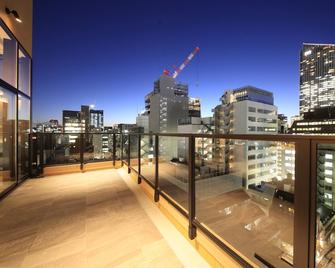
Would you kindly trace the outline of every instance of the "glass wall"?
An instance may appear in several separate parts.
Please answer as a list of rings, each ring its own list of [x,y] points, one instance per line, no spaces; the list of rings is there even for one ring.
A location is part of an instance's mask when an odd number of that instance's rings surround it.
[[[42,163],[46,165],[63,164],[71,164],[80,163],[80,148],[81,144],[80,135],[70,134],[46,133],[41,135],[43,138],[43,155],[44,163]]]
[[[135,134],[136,135],[129,135],[130,149],[130,165],[134,170],[138,172],[138,165],[139,161],[138,156],[138,148],[139,136]]]
[[[113,134],[107,133],[98,133],[94,134],[93,133],[89,134],[85,134],[84,141],[85,141],[84,146],[85,146],[84,155],[84,162],[101,161],[107,161],[112,160],[113,156]]]
[[[18,65],[19,75],[19,81],[18,86],[19,90],[29,96],[30,96],[30,87],[31,67],[31,61],[29,57],[25,51],[20,47],[19,50],[18,60],[19,66]]]
[[[147,179],[152,183],[154,184],[155,180],[155,166],[156,162],[155,147],[156,146],[155,141],[155,136],[153,135],[141,135],[141,147],[140,151],[141,157],[141,175],[145,177]]]
[[[16,88],[17,84],[17,42],[9,33],[4,27],[0,27],[0,78]]]
[[[316,232],[316,267],[335,267],[335,177],[334,179],[335,171],[335,144],[319,144],[317,151],[317,186],[316,225],[317,225]]]
[[[29,169],[29,144],[30,122],[30,100],[23,96],[19,95],[18,104],[18,174],[20,179],[27,177]]]
[[[159,139],[159,186],[162,191],[168,195],[186,210],[188,210],[188,182],[189,174],[188,167],[189,169],[188,152],[188,138],[180,137],[170,137],[161,136]]]
[[[31,95],[31,58],[22,47],[18,47],[18,42],[1,20],[0,22],[0,81],[3,87],[0,87],[0,193],[5,191],[9,187],[25,178],[29,173],[29,136],[31,123],[30,121],[31,113],[29,96]]]
[[[260,264],[255,257],[256,254],[270,263],[275,267],[292,267],[288,264],[293,262],[294,200],[294,183],[295,145],[291,143],[277,142],[233,140],[206,138],[196,138],[195,143],[196,157],[195,166],[196,194],[196,216],[198,220],[234,248],[253,261]]]
[[[0,191],[4,190],[10,186],[16,183],[16,164],[15,160],[16,150],[16,95],[7,90],[3,88],[0,88]]]

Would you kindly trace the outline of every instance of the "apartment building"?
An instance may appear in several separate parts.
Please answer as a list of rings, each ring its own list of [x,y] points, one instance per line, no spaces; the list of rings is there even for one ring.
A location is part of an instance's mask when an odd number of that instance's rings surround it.
[[[214,120],[215,132],[219,134],[275,134],[278,132],[277,115],[277,108],[273,102],[273,94],[268,91],[251,86],[247,86],[232,90],[227,90],[221,98],[221,104],[214,108]],[[237,173],[242,176],[244,185],[247,189],[250,184],[257,185],[264,181],[270,181],[276,173],[276,145],[270,142],[262,141],[257,142],[249,141],[225,140],[217,140],[215,157],[220,159],[224,158],[226,172],[233,173]]]

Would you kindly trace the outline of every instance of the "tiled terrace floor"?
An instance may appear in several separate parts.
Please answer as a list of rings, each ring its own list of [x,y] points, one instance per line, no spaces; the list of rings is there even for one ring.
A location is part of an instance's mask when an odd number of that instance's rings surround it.
[[[136,267],[176,267],[193,266],[199,257],[198,267],[204,267],[204,261],[199,256],[196,258],[192,257],[192,263],[185,265],[185,261],[180,257],[183,252],[176,253],[171,247],[163,233],[147,212],[158,208],[151,203],[145,208],[138,198],[120,175],[122,171],[112,170],[53,176],[41,179],[34,179],[28,180],[0,203],[0,267]],[[186,247],[192,247],[185,241],[185,245],[178,247],[185,249],[186,255],[193,250]]]

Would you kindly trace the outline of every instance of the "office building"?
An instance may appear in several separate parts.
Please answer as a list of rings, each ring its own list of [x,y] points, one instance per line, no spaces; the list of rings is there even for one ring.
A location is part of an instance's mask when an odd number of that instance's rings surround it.
[[[318,44],[304,43],[300,56],[300,100],[299,105],[300,115],[300,119],[295,120],[292,124],[289,132],[293,134],[330,134],[335,133],[333,125],[335,100],[335,44]]]
[[[289,133],[294,134],[325,135],[335,135],[335,107],[328,106],[330,107],[326,107],[318,108],[313,111],[306,112],[302,114],[303,119],[297,120],[294,121],[290,129],[289,128]]]
[[[59,133],[63,132],[63,127],[59,124],[58,120],[54,119],[52,119],[47,122],[41,123],[37,123],[35,127],[33,129],[34,132],[41,133]]]
[[[268,91],[251,86],[247,86],[232,90],[227,90],[221,98],[222,103],[214,108],[214,129],[217,134],[276,134],[278,130],[277,117],[277,108],[274,104],[273,99],[273,94]],[[248,188],[250,184],[258,185],[263,181],[270,181],[274,178],[277,171],[274,159],[276,155],[276,144],[264,141],[255,142],[249,141],[224,141],[221,139],[216,139],[214,158],[222,159],[225,158],[225,168],[226,172],[240,174],[242,177],[244,186]]]
[[[95,110],[91,109],[89,112],[90,117],[89,119],[90,131],[94,130],[97,131],[102,131],[104,126],[104,114],[103,110]]]
[[[318,108],[326,107],[335,105],[335,44],[318,44],[304,43],[300,56],[300,102],[299,109],[301,115],[307,112],[311,112]]]
[[[146,95],[145,100],[145,105],[146,113],[149,117],[149,131],[156,133],[176,133],[178,124],[177,125],[178,119],[187,118],[189,114],[189,109],[188,86],[183,84],[177,83],[174,78],[170,77],[171,76],[162,75],[158,80],[154,82],[154,87],[153,91]]]

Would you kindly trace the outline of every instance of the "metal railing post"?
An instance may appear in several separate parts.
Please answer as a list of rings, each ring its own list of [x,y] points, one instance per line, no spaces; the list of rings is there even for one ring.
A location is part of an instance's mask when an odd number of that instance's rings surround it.
[[[154,192],[154,201],[157,202],[159,201],[159,163],[158,165],[159,159],[159,138],[157,134],[155,136],[155,175]]]
[[[37,140],[37,144],[39,147],[39,151],[38,149],[40,156],[40,174],[43,174],[44,172],[44,155],[45,139],[45,135],[41,133],[36,136],[42,136],[40,143]]]
[[[31,133],[29,133],[28,136],[28,157],[29,155],[28,160],[28,176],[31,177],[32,177],[32,140]]]
[[[130,164],[130,158],[131,160],[130,155],[130,147],[131,149],[130,144],[130,134],[128,134],[128,154],[127,158],[128,164],[128,174],[131,173]]]
[[[141,182],[141,136],[142,135],[138,134],[138,184],[142,183]]]
[[[80,133],[80,167],[81,171],[83,171],[84,163],[84,134],[82,133]]]
[[[117,134],[113,133],[113,165],[115,168],[116,158],[116,135]]]
[[[188,208],[189,212],[188,216],[189,224],[188,233],[189,239],[193,240],[196,236],[196,227],[193,222],[194,222],[195,216],[195,185],[195,138],[193,135],[188,138],[188,148],[189,152],[188,157],[189,166],[188,164],[189,172],[188,193]]]
[[[124,164],[123,161],[123,135],[121,131],[120,138],[120,148],[121,152],[120,153],[121,166],[122,168]]]

